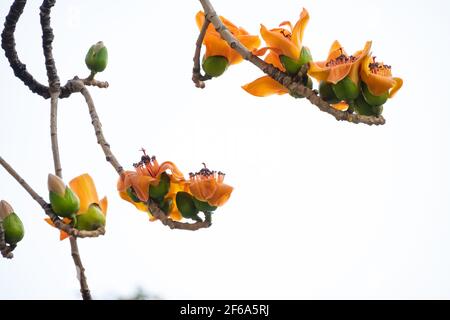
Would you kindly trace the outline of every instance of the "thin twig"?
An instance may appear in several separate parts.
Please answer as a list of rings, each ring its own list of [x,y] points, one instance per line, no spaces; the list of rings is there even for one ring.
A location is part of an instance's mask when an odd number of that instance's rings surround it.
[[[49,204],[38,194],[34,190],[4,159],[0,155],[0,165],[4,167],[7,172],[17,181],[42,208],[52,221],[54,223],[55,227],[62,231],[63,231],[72,236],[79,238],[88,238],[97,237],[105,234],[104,228],[100,228],[96,230],[92,231],[78,230],[64,223],[53,211],[50,204]]]
[[[44,0],[40,9],[41,24],[43,35],[43,49],[45,58],[45,62],[49,84],[49,90],[51,94],[51,139],[53,159],[54,159],[55,174],[62,179],[62,168],[60,160],[57,131],[57,116],[58,98],[60,94],[60,83],[53,55],[52,43],[54,38],[53,31],[50,24],[50,17],[51,9],[54,5],[56,0]],[[76,237],[70,236],[69,241],[70,241],[71,253],[77,272],[77,278],[79,279],[81,296],[83,300],[92,300],[92,299],[85,274],[85,269],[83,266],[78,248]]]
[[[51,140],[52,152],[54,164],[55,173],[58,177],[62,178],[62,168],[60,159],[58,142],[57,127],[57,116],[58,100],[59,92],[57,91],[52,93],[51,100],[50,122],[51,136]]]
[[[221,35],[222,39],[226,41],[232,49],[236,50],[243,58],[256,66],[269,76],[280,83],[296,96],[305,96],[310,102],[318,107],[322,111],[330,114],[340,121],[346,121],[354,123],[363,123],[369,125],[381,125],[385,124],[385,119],[381,116],[366,116],[354,114],[334,109],[331,105],[320,98],[316,92],[306,87],[292,77],[272,65],[267,63],[258,57],[254,55],[244,46],[237,40],[222,22],[216,13],[213,6],[209,0],[199,0],[205,12],[205,19],[209,20],[213,25],[218,33]]]
[[[90,115],[97,139],[97,143],[101,146],[107,161],[111,164],[119,175],[124,172],[124,170],[111,150],[110,144],[106,140],[103,133],[102,129],[102,125],[98,116],[93,99],[89,92],[84,83],[86,79],[83,80],[76,77],[72,80],[70,80],[66,86],[73,92],[80,92],[84,97],[88,107]]]
[[[200,221],[193,223],[185,223],[173,220],[166,215],[158,206],[155,202],[150,199],[148,205],[149,210],[153,216],[159,220],[165,225],[172,229],[176,229],[194,231],[205,228],[209,228],[212,224],[210,214],[205,215],[206,217],[204,221]]]
[[[192,79],[195,84],[197,88],[205,88],[205,84],[204,81],[212,79],[211,78],[211,77],[207,75],[201,75],[200,60],[201,50],[204,38],[209,25],[210,25],[210,21],[205,17],[205,19],[200,32],[198,38],[196,42],[196,48],[193,60],[194,61],[193,74]]]

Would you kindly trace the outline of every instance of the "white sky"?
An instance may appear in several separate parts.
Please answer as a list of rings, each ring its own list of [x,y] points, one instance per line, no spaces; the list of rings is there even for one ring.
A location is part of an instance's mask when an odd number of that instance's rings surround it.
[[[109,143],[122,164],[129,166],[139,158],[142,146],[161,161],[171,160],[185,173],[199,169],[202,163],[227,173],[226,181],[236,188],[228,204],[216,212],[212,228],[196,232],[172,231],[158,223],[149,223],[146,216],[118,198],[115,189],[117,177],[97,145],[87,110],[80,94],[61,101],[59,128],[63,170],[66,180],[87,171],[94,177],[100,195],[108,195],[109,205],[106,237],[78,241],[92,294],[97,298],[110,298],[131,294],[139,285],[152,294],[171,299],[244,299],[450,298],[450,180],[449,163],[450,127],[448,65],[449,1],[369,1],[213,0],[217,11],[255,34],[261,22],[270,28],[285,20],[295,21],[304,5],[312,16],[303,40],[318,61],[326,57],[331,42],[338,38],[350,53],[362,48],[366,40],[373,40],[373,53],[392,66],[394,74],[406,80],[403,89],[385,107],[386,126],[377,128],[338,122],[305,101],[285,97],[256,98],[245,93],[240,86],[260,76],[261,72],[247,62],[230,68],[224,76],[207,84],[206,90],[196,89],[191,81],[192,59],[197,32],[193,16],[201,8],[198,1],[58,1],[51,16],[55,31],[54,54],[62,82],[76,75],[87,76],[83,58],[90,45],[102,39],[109,49],[110,62],[106,71],[97,77],[111,82],[108,90],[91,89]],[[68,241],[59,242],[57,231],[45,224],[43,211],[4,170],[0,170],[0,198],[11,202],[26,226],[26,236],[15,252],[14,261],[0,260],[0,299],[80,298]],[[13,75],[2,52],[0,59],[0,152],[41,195],[47,196],[46,177],[53,169],[49,135],[49,102],[32,93]],[[41,1],[30,0],[18,25],[16,40],[20,58],[41,82],[46,82],[38,9]],[[11,1],[0,1],[0,18],[3,22]]]

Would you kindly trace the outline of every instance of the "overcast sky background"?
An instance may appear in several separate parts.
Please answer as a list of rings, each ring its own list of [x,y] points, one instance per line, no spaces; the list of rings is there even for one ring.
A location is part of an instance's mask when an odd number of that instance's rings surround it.
[[[94,177],[100,197],[107,194],[109,202],[106,236],[78,241],[93,298],[111,298],[132,294],[139,285],[150,293],[169,299],[450,299],[450,156],[449,60],[449,1],[370,1],[214,0],[216,11],[256,35],[260,22],[271,28],[286,20],[296,21],[303,6],[312,15],[303,40],[318,61],[324,59],[332,42],[338,38],[350,53],[362,48],[366,40],[373,40],[373,54],[392,66],[394,75],[404,78],[405,86],[385,107],[386,126],[380,127],[339,123],[304,100],[295,100],[289,96],[258,98],[249,95],[239,87],[262,75],[257,68],[247,63],[231,67],[222,78],[208,82],[205,90],[196,89],[191,81],[192,60],[197,33],[194,16],[201,7],[199,1],[77,1],[59,1],[51,14],[55,34],[54,55],[62,83],[75,75],[88,76],[83,57],[91,44],[103,39],[109,50],[109,66],[97,79],[110,81],[108,90],[91,88],[107,139],[120,162],[129,168],[139,159],[141,146],[161,161],[172,160],[185,173],[199,169],[204,161],[212,169],[226,171],[226,181],[236,188],[229,202],[215,213],[212,228],[195,232],[173,231],[156,222],[150,224],[146,215],[120,199],[116,193],[117,176],[97,144],[87,109],[80,94],[60,101],[59,134],[63,171],[66,181],[86,171]],[[45,224],[43,211],[5,171],[0,168],[0,198],[10,202],[25,224],[27,234],[16,250],[14,261],[0,260],[0,299],[79,299],[79,289],[68,240],[60,242],[58,231]],[[0,153],[42,195],[47,197],[47,174],[53,171],[49,131],[49,102],[30,92],[13,74],[2,51],[0,62]],[[30,0],[16,30],[18,55],[37,79],[46,83],[38,8],[42,1]],[[0,17],[2,24],[12,1],[0,1]]]

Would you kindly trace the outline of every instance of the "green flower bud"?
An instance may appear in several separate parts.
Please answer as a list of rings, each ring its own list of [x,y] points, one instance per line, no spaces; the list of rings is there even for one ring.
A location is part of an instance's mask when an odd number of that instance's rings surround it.
[[[64,183],[60,178],[54,175],[49,174],[48,179],[48,184],[50,203],[52,207],[53,212],[59,216],[62,217],[72,218],[78,211],[80,206],[80,202],[78,196],[67,186]]]
[[[310,51],[309,48],[306,47],[302,47],[301,53],[300,55],[299,64],[302,66],[307,63],[311,62],[313,59]]]
[[[225,72],[229,65],[228,59],[222,56],[211,56],[203,60],[202,67],[206,74],[212,77],[219,77]]]
[[[135,192],[133,191],[132,187],[129,187],[126,191],[128,196],[132,199],[131,200],[137,203],[142,202],[137,196]]]
[[[2,200],[0,203],[0,222],[3,226],[4,232],[5,242],[11,245],[15,245],[23,239],[24,235],[24,227],[22,222],[18,216],[14,212],[12,208],[6,201]]]
[[[380,113],[380,109],[382,113],[382,107],[374,107],[368,104],[365,100],[363,96],[361,95],[356,99],[354,104],[352,105],[356,113],[361,115],[372,116],[378,116]]]
[[[300,70],[302,65],[297,61],[294,60],[289,57],[284,55],[280,55],[279,57],[282,64],[285,68],[287,73],[291,75],[297,75]]]
[[[331,104],[335,104],[340,102],[341,100],[338,99],[335,94],[331,84],[327,82],[323,81],[321,81],[319,85],[319,94],[321,99]]]
[[[149,194],[151,198],[159,202],[161,202],[169,190],[170,186],[170,178],[167,173],[163,172],[160,177],[160,180],[157,186],[150,185],[149,190]]]
[[[197,220],[199,219],[197,215],[199,211],[195,205],[193,198],[189,193],[183,192],[178,192],[176,196],[176,204],[178,209],[183,217],[186,218],[190,219]]]
[[[81,230],[92,231],[97,229],[100,227],[105,226],[106,222],[106,218],[101,209],[96,203],[90,205],[88,209],[85,213],[78,215],[76,220],[75,227],[76,229]]]
[[[332,88],[336,96],[340,101],[345,100],[347,101],[354,100],[358,97],[360,93],[360,89],[358,85],[353,82],[349,77],[347,77],[340,81],[336,84],[332,85]]]
[[[361,84],[361,90],[364,97],[367,103],[374,107],[378,106],[382,106],[387,100],[389,96],[389,92],[388,91],[383,94],[379,96],[373,95],[369,90],[367,85],[363,82]]]
[[[173,204],[173,203],[172,199],[168,198],[164,200],[160,206],[160,208],[166,215],[171,211]]]
[[[202,201],[199,200],[194,197],[192,197],[194,204],[197,209],[202,212],[211,212],[216,210],[217,208],[217,206],[212,206],[206,202]]]
[[[279,57],[282,64],[285,68],[287,73],[291,75],[297,75],[303,65],[312,61],[312,57],[309,49],[303,46],[300,56],[298,60],[295,60],[289,57],[284,55],[280,55]]]
[[[85,62],[87,66],[91,71],[91,72],[95,73],[104,71],[107,65],[108,61],[108,54],[107,49],[101,40],[94,45],[91,46],[85,58]]]

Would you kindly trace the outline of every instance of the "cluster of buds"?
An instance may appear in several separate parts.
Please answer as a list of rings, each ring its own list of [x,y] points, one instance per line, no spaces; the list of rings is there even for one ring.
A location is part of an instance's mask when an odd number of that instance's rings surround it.
[[[159,164],[155,157],[149,157],[143,149],[144,154],[140,161],[134,164],[135,171],[125,171],[119,179],[117,187],[121,198],[131,203],[138,209],[148,213],[151,221],[157,220],[150,210],[148,205],[149,201],[156,203],[160,210],[173,220],[178,221],[184,219],[182,218],[200,221],[199,212],[207,214],[211,213],[226,202],[230,196],[233,188],[223,183],[224,174],[207,169],[205,165],[198,173],[190,173],[190,180],[185,180],[183,175],[172,162],[164,162]]]

